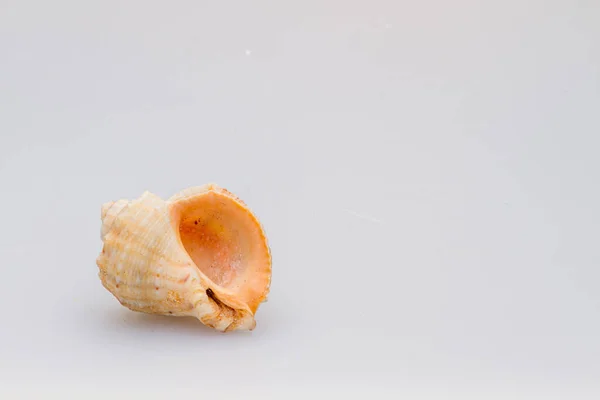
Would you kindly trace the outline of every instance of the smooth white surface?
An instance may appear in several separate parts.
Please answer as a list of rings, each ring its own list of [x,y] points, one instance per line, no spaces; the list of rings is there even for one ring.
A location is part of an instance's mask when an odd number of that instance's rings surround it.
[[[125,395],[183,393],[202,398],[355,394],[372,398],[545,398],[598,398],[600,391],[599,194],[600,96],[600,4],[596,1],[328,1],[292,2],[130,1],[126,2],[4,1],[0,2],[0,297],[3,315],[0,333],[0,396],[37,393]],[[137,197],[146,189],[164,198],[185,187],[214,181],[239,195],[256,211],[267,231],[274,256],[272,294],[257,314],[257,329],[249,334],[217,334],[190,320],[146,316],[125,310],[99,283],[95,259],[100,249],[100,206],[105,201]]]

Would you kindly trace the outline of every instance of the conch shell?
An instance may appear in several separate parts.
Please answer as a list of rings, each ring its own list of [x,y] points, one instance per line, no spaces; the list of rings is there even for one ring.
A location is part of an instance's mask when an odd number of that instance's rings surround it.
[[[212,183],[203,186],[188,188],[176,194],[166,201],[149,192],[144,192],[141,197],[133,201],[121,200],[104,204],[101,212],[103,249],[97,260],[101,283],[124,306],[134,311],[163,315],[196,317],[204,324],[219,331],[252,330],[256,325],[254,317],[259,305],[267,298],[271,281],[271,254],[263,228],[251,210],[234,194]]]

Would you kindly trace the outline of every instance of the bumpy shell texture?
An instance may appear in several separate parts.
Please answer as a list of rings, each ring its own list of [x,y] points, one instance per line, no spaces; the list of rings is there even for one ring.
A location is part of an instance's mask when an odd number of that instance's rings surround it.
[[[271,280],[271,255],[264,230],[256,217],[243,201],[230,192],[213,184],[183,190],[165,201],[147,191],[137,200],[120,200],[103,204],[101,216],[102,221],[101,234],[103,249],[97,260],[101,284],[124,306],[134,311],[162,315],[195,317],[204,324],[219,331],[252,330],[256,325],[254,316],[259,306],[268,296]]]

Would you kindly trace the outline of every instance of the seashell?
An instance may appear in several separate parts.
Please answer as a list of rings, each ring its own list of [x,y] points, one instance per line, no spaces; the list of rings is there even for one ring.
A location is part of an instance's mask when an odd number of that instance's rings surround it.
[[[101,211],[103,249],[97,260],[100,282],[122,305],[134,311],[160,315],[197,317],[203,324],[220,331],[253,330],[256,324],[254,316],[259,306],[269,293],[271,280],[271,254],[264,231],[259,221],[243,201],[230,192],[213,184],[185,189],[165,201],[150,192],[144,192],[140,198],[130,201],[124,199],[104,204]]]

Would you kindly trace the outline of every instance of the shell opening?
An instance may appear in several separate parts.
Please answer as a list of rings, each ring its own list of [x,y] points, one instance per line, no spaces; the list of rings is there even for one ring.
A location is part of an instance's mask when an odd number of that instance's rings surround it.
[[[262,299],[269,285],[267,273],[270,269],[270,261],[263,233],[255,218],[243,204],[226,195],[212,191],[209,191],[192,199],[182,207],[179,222],[179,233],[181,241],[187,253],[200,271],[214,283],[234,293],[254,311]]]

